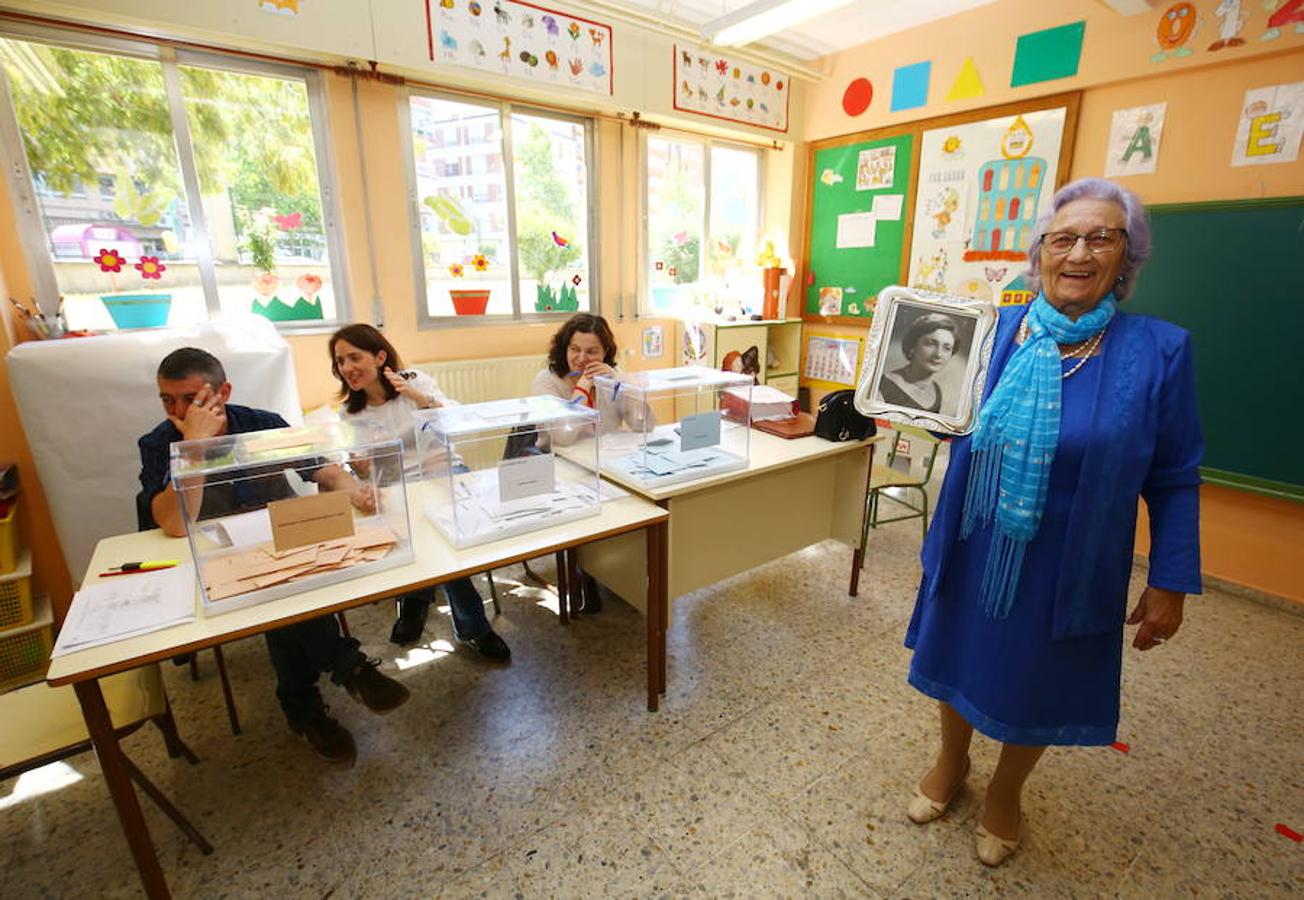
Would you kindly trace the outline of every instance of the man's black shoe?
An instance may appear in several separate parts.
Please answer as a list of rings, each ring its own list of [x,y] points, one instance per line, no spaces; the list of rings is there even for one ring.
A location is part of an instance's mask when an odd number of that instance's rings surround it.
[[[509,647],[503,639],[492,630],[479,637],[464,642],[471,646],[482,656],[495,662],[505,662],[510,660],[511,652]]]
[[[315,716],[300,726],[291,726],[293,731],[301,735],[320,757],[336,763],[352,764],[356,758],[356,745],[350,732],[329,715],[327,708],[323,706]]]
[[[404,596],[399,601],[399,614],[393,626],[390,637],[390,642],[400,646],[414,644],[421,638],[429,607],[428,600],[414,596]]]
[[[343,684],[350,695],[374,712],[383,713],[390,711],[400,706],[409,699],[410,693],[406,687],[397,681],[379,672],[378,668],[379,662],[364,659],[355,668]]]

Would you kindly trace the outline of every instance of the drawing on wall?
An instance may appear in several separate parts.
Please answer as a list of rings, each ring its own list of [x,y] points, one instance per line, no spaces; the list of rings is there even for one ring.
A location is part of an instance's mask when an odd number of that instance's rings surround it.
[[[1260,40],[1275,40],[1281,36],[1284,28],[1290,25],[1294,26],[1293,31],[1297,34],[1304,34],[1304,0],[1265,0],[1264,6],[1269,9],[1268,30],[1260,36]]]
[[[1247,90],[1236,135],[1232,161],[1233,166],[1243,166],[1293,162],[1297,159],[1304,125],[1304,81],[1294,83]]]
[[[842,312],[843,292],[843,287],[821,287],[818,292],[819,302],[819,310],[821,315],[838,315]]]
[[[1214,15],[1220,20],[1218,37],[1207,49],[1211,51],[1216,51],[1225,47],[1236,47],[1244,44],[1245,40],[1239,36],[1248,18],[1248,12],[1243,10],[1242,0],[1221,0],[1215,10]]]
[[[295,16],[299,15],[301,11],[300,6],[306,0],[258,0],[258,7],[265,12],[289,16]]]
[[[574,15],[515,0],[493,0],[492,7],[473,0],[464,5],[445,0],[426,0],[429,58],[433,61],[457,65],[552,86],[574,88],[605,95],[614,93],[612,26]]]
[[[1059,107],[925,131],[920,141],[920,163],[913,224],[908,285],[945,294],[958,286],[968,286],[965,296],[997,297],[1023,271],[1038,216],[1045,212],[1054,189],[1067,110]]]
[[[642,334],[643,356],[647,358],[658,358],[662,356],[664,351],[663,342],[663,328],[660,324],[644,327]]]
[[[861,151],[858,157],[856,191],[875,190],[892,187],[894,182],[895,164],[895,147],[889,146],[868,149]]]
[[[720,55],[719,48],[705,48],[693,45],[675,44],[673,48],[674,58],[673,97],[674,109],[782,132],[788,131],[788,100],[790,92],[789,77],[786,73]]]
[[[683,340],[681,365],[708,365],[706,336],[701,326],[695,323],[685,323]]]
[[[1106,177],[1126,176],[1153,173],[1156,169],[1167,103],[1162,103],[1114,111],[1111,123],[1105,171]]]
[[[1197,9],[1192,2],[1179,2],[1171,5],[1161,13],[1156,29],[1156,40],[1160,51],[1151,57],[1151,62],[1159,63],[1170,57],[1183,57],[1192,55],[1193,51],[1186,46],[1198,28],[1199,23]]]
[[[831,187],[843,181],[843,176],[830,168],[825,168],[821,174],[820,179],[821,183],[828,187]]]

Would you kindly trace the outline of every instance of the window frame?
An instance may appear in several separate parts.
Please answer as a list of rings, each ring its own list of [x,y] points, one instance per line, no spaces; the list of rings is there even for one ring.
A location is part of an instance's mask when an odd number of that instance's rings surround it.
[[[271,323],[283,334],[310,334],[331,331],[352,320],[353,312],[347,257],[344,244],[325,84],[321,71],[315,67],[248,59],[235,55],[177,47],[169,43],[97,35],[28,23],[7,21],[0,24],[0,37],[86,52],[116,55],[157,63],[161,69],[180,174],[196,250],[196,262],[204,295],[207,322],[224,318],[217,286],[217,272],[201,197],[191,132],[182,92],[180,66],[302,80],[307,96],[323,221],[336,311],[335,319],[279,322]],[[57,308],[59,293],[54,256],[49,246],[6,71],[0,66],[0,157],[6,162],[16,211],[20,244],[38,304],[47,313]]]
[[[558,112],[508,100],[485,99],[408,85],[399,95],[400,146],[405,172],[410,245],[418,330],[428,330],[437,328],[505,324],[556,323],[574,314],[565,311],[539,312],[522,308],[517,237],[516,182],[512,127],[512,114],[527,115],[571,123],[584,127],[585,179],[588,247],[589,313],[600,314],[601,300],[597,237],[598,229],[596,128],[593,117]],[[429,301],[422,243],[420,203],[417,181],[410,101],[414,96],[497,110],[499,114],[508,234],[511,250],[509,264],[513,312],[481,315],[432,315],[429,311]]]
[[[641,231],[636,257],[638,261],[638,314],[644,317],[669,316],[675,318],[682,317],[681,311],[657,310],[649,308],[650,288],[648,267],[650,262],[649,237],[650,203],[649,192],[649,141],[654,139],[703,146],[703,203],[702,232],[699,236],[700,255],[698,264],[705,270],[707,241],[712,231],[712,182],[713,150],[718,147],[754,153],[757,158],[756,192],[757,204],[757,243],[764,239],[766,218],[764,190],[768,158],[764,148],[738,141],[670,129],[663,128],[654,132],[644,131],[641,136],[638,161],[641,182],[639,198],[642,206],[640,221]],[[696,284],[700,284],[706,279],[702,278]]]

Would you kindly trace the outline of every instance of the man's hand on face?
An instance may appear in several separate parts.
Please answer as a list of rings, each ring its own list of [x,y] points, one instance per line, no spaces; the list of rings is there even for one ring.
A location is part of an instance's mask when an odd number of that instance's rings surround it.
[[[183,418],[172,416],[168,417],[181,434],[183,440],[195,440],[213,437],[223,433],[226,423],[226,411],[219,395],[209,385],[205,385],[190,404]]]

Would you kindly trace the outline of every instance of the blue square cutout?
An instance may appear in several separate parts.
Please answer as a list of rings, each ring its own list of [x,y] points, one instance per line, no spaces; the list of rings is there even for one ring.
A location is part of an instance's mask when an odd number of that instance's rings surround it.
[[[925,61],[895,69],[893,79],[893,87],[890,110],[894,111],[907,110],[926,105],[931,69],[931,61]]]

